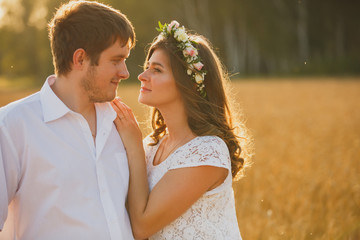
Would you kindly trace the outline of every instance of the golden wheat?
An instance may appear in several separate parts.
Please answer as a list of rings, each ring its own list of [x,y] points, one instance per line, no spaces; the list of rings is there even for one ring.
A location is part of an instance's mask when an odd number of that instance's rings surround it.
[[[244,109],[247,125],[251,129],[255,142],[255,155],[252,167],[246,172],[246,176],[234,184],[238,221],[243,238],[247,240],[260,239],[350,239],[360,239],[360,79],[356,78],[338,79],[340,78],[312,79],[298,80],[251,80],[237,81],[232,84],[237,100]],[[148,109],[137,103],[139,85],[120,85],[118,94],[134,111],[146,135],[151,129],[146,129],[143,123],[148,117]],[[0,97],[0,106],[28,94],[30,91],[10,94],[2,91]]]

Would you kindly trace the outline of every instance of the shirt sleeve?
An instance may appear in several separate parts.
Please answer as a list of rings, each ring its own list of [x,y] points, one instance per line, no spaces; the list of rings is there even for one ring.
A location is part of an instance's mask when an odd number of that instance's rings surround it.
[[[176,159],[172,159],[171,165],[170,169],[174,169],[187,167],[206,166],[213,166],[218,167],[225,168],[231,171],[231,167],[229,151],[226,144],[221,138],[213,136],[207,136],[203,137],[199,137],[193,144],[190,144],[189,148],[182,152],[184,153],[176,156]]]
[[[13,144],[5,127],[0,125],[0,230],[2,230],[4,224],[8,214],[8,205],[13,198],[16,192],[18,184],[18,175],[19,177],[18,170],[18,158]]]

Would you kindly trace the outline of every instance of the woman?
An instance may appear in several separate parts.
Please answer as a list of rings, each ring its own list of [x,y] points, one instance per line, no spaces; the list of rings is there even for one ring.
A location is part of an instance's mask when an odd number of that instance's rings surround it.
[[[130,108],[118,100],[114,100],[112,104],[118,115],[115,123],[126,148],[130,171],[130,179],[128,197],[128,209],[135,238],[167,239],[241,239],[236,216],[234,198],[232,188],[232,178],[240,175],[245,165],[245,159],[241,155],[240,138],[235,135],[224,87],[225,76],[220,62],[206,39],[201,36],[187,34],[185,29],[174,20],[170,25],[160,25],[159,31],[161,32],[151,45],[147,55],[144,72],[138,77],[141,82],[139,102],[153,107],[152,120],[153,132],[142,141],[142,135]],[[246,129],[240,124],[243,133]]]

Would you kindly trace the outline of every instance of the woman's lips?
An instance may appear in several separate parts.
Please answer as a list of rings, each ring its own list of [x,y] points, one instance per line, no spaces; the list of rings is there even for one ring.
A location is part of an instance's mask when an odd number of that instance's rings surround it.
[[[147,88],[143,87],[141,87],[140,91],[143,92],[151,92],[151,90]]]

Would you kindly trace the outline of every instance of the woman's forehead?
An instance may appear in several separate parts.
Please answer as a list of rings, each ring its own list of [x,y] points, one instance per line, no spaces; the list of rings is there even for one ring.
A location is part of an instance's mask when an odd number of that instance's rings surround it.
[[[148,61],[148,64],[152,64],[161,65],[164,67],[169,66],[169,59],[167,55],[164,50],[160,49],[155,49],[150,58]]]

